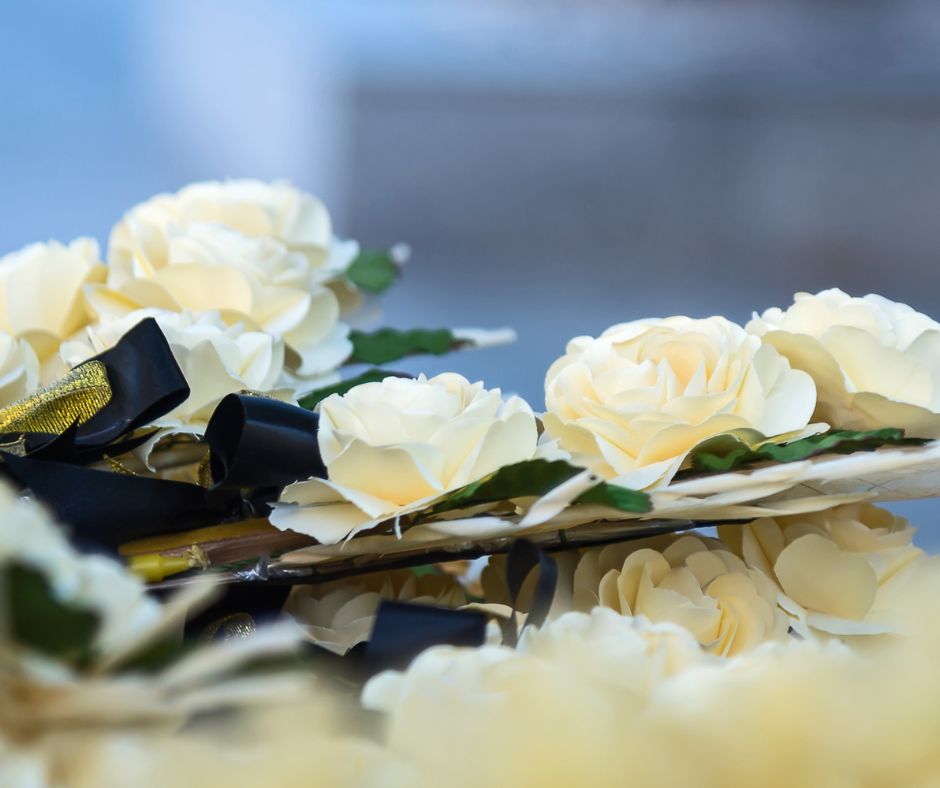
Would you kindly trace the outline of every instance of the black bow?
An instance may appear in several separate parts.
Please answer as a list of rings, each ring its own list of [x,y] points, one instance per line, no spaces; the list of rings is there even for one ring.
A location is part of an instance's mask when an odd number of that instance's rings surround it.
[[[83,424],[76,423],[59,435],[36,433],[0,437],[3,442],[19,441],[18,452],[0,450],[5,475],[49,505],[61,521],[71,526],[79,542],[112,548],[126,541],[265,514],[282,487],[292,482],[325,474],[317,443],[317,415],[290,403],[261,397],[231,394],[223,399],[210,419],[206,434],[212,479],[209,487],[87,467],[90,462],[119,455],[143,443],[151,435],[133,436],[134,431],[149,424],[179,405],[189,396],[189,388],[157,323],[150,317],[135,326],[113,348],[93,359],[104,365],[112,392],[109,402]]]

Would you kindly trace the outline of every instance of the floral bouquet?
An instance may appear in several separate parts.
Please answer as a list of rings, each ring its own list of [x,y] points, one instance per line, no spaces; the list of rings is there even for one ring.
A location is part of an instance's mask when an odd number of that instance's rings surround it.
[[[36,244],[0,259],[0,472],[0,785],[417,785],[462,784],[933,785],[940,780],[940,689],[932,663],[940,654],[940,622],[931,603],[940,586],[936,562],[912,544],[914,529],[877,502],[940,495],[940,324],[900,303],[828,290],[758,314],[743,328],[722,317],[640,319],[572,340],[545,376],[545,410],[454,373],[412,377],[388,367],[408,356],[446,353],[513,341],[511,329],[377,329],[379,296],[401,276],[409,253],[403,245],[379,252],[336,237],[323,203],[285,183],[198,183],[133,207],[112,230],[105,265],[94,240]]]

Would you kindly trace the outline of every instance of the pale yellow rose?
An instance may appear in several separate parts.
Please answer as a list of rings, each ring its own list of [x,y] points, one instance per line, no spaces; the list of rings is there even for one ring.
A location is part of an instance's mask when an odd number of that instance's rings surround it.
[[[342,654],[359,643],[369,639],[379,605],[383,599],[455,608],[466,604],[466,594],[458,581],[449,575],[433,574],[417,575],[409,569],[374,573],[347,579],[315,584],[294,586],[284,608],[303,628],[308,637],[315,643],[331,651]]]
[[[131,210],[112,232],[107,285],[89,288],[88,300],[98,316],[113,316],[148,307],[170,310],[218,311],[228,323],[242,322],[252,330],[263,331],[285,341],[287,368],[302,379],[329,374],[347,359],[351,351],[347,326],[339,321],[340,307],[336,294],[324,284],[327,248],[331,242],[329,218],[319,201],[284,186],[236,182],[234,186],[198,184],[175,195],[162,195]],[[248,199],[257,190],[271,189],[270,199]]]
[[[538,687],[541,677],[554,676],[561,682],[578,682],[588,695],[599,690],[622,694],[641,704],[665,681],[709,659],[692,636],[682,627],[619,615],[609,609],[596,608],[589,613],[571,612],[541,626],[524,628],[517,649],[489,645],[474,649],[440,646],[429,649],[417,657],[405,672],[389,671],[375,677],[364,687],[363,702],[366,707],[399,715],[426,714],[432,710],[422,705],[431,702],[444,706],[507,704],[527,694],[525,688],[529,679]]]
[[[54,364],[50,366],[45,363],[55,358],[60,343],[87,325],[91,317],[83,291],[87,284],[105,281],[106,267],[100,262],[98,244],[90,238],[78,238],[66,246],[56,241],[32,244],[0,258],[0,330],[29,342],[44,367],[43,383],[51,382],[62,370]]]
[[[656,320],[641,320],[614,326],[597,338],[579,337],[569,341],[566,354],[551,366],[545,380],[546,403],[545,428],[574,461],[619,484],[637,489],[668,483],[697,444],[716,435],[733,432],[749,443],[796,438],[806,431],[816,400],[812,379],[805,373],[791,369],[786,359],[735,324],[719,317],[697,320],[682,316]]]
[[[12,404],[38,388],[40,383],[40,365],[31,345],[25,340],[16,338],[0,332],[0,407]]]
[[[776,606],[776,589],[761,573],[747,567],[739,557],[697,537],[685,536],[672,540],[663,551],[649,548],[632,549],[627,545],[608,550],[587,551],[575,572],[573,596],[577,604],[587,608],[599,605],[611,608],[625,615],[644,616],[655,622],[671,622],[684,627],[710,652],[720,656],[735,656],[766,642],[781,639],[787,632],[788,620]],[[625,554],[621,565],[608,569],[611,558]]]
[[[749,566],[767,576],[777,588],[779,606],[790,618],[790,624],[802,637],[825,636],[877,635],[897,631],[899,615],[898,595],[923,559],[925,553],[911,544],[915,529],[903,518],[870,504],[852,504],[815,513],[776,518],[763,518],[747,525],[727,525],[720,528],[721,537]]]
[[[106,318],[85,330],[84,335],[63,344],[60,353],[66,367],[72,367],[114,346],[126,332],[146,318],[154,318],[167,340],[174,356],[190,388],[190,395],[184,402],[155,421],[152,426],[160,428],[145,446],[144,454],[149,456],[149,452],[159,439],[168,434],[203,434],[214,409],[225,395],[246,391],[270,393],[278,398],[291,400],[293,393],[283,380],[284,350],[282,341],[264,332],[245,330],[241,324],[228,325],[214,312],[192,313],[150,309],[136,311],[118,318]]]
[[[871,294],[861,298],[851,297],[839,289],[829,289],[816,294],[797,293],[789,309],[770,308],[749,322],[746,329],[776,347],[794,367],[812,374],[818,390],[817,417],[839,428],[865,430],[887,427],[903,428],[909,436],[940,439],[940,324],[908,306]]]
[[[160,194],[134,207],[112,231],[109,249],[109,262],[120,269],[141,263],[139,243],[154,232],[164,232],[172,225],[184,230],[198,224],[222,225],[248,237],[276,239],[293,252],[301,252],[310,264],[310,270],[320,280],[344,271],[359,252],[357,243],[339,241],[333,234],[331,216],[322,201],[284,181],[267,182],[251,179],[230,179],[225,181],[210,181],[190,184],[174,194]]]
[[[403,379],[395,377],[354,387],[343,396],[333,395],[321,402],[318,441],[329,479],[313,479],[287,486],[270,520],[278,527],[308,534],[325,543],[334,543],[351,534],[418,509],[445,493],[474,481],[504,466],[532,458],[536,450],[537,434],[536,420],[528,404],[518,397],[503,399],[499,389],[488,390],[452,372],[432,378]]]

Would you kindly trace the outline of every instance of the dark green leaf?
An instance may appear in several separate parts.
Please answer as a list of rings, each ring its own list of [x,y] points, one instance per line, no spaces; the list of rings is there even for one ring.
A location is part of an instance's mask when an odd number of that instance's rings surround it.
[[[726,472],[757,463],[769,461],[783,463],[798,461],[825,453],[848,454],[863,451],[872,451],[883,446],[910,446],[923,445],[926,441],[914,438],[904,438],[904,430],[891,428],[869,431],[832,430],[823,434],[812,436],[784,444],[766,444],[754,450],[731,436],[719,436],[704,442],[692,451],[693,471]]]
[[[419,577],[430,575],[436,576],[442,574],[441,570],[434,564],[427,564],[425,565],[411,567],[411,573],[417,577]]]
[[[333,385],[316,390],[306,395],[299,400],[300,406],[312,411],[320,401],[333,394],[344,394],[354,387],[365,383],[381,381],[388,377],[411,377],[403,373],[374,368],[366,371],[361,374]]]
[[[591,504],[600,505],[626,512],[646,513],[652,509],[648,494],[608,483],[602,483],[585,492],[574,501],[575,504]]]
[[[399,274],[399,269],[389,251],[374,250],[361,252],[355,259],[347,270],[346,275],[351,282],[363,290],[373,293],[382,293],[392,284]]]
[[[583,470],[562,460],[551,461],[540,459],[535,459],[506,466],[484,478],[463,487],[449,494],[445,499],[434,506],[432,512],[436,513],[522,497],[536,497],[544,495]],[[598,504],[624,511],[640,513],[650,511],[651,505],[649,498],[646,494],[602,482],[579,497],[573,502]]]
[[[92,611],[63,602],[57,599],[46,577],[41,571],[19,563],[10,563],[0,569],[0,581],[8,600],[11,629],[14,640],[22,645],[51,656],[80,662],[89,655],[99,625],[99,617]]]
[[[442,355],[460,346],[449,329],[427,330],[423,329],[403,330],[384,328],[373,332],[352,331],[350,335],[353,351],[350,362],[378,365],[398,360],[407,356],[422,354]]]

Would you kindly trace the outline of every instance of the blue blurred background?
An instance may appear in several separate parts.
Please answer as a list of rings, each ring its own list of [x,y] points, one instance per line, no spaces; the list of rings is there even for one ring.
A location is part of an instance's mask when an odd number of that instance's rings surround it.
[[[92,235],[105,242],[110,225],[134,202],[194,180],[229,176],[286,177],[328,201],[339,233],[375,246],[406,240],[415,252],[404,281],[386,301],[387,322],[397,326],[514,325],[521,341],[511,347],[421,363],[428,373],[450,367],[541,403],[541,376],[571,335],[599,332],[614,322],[648,315],[721,313],[743,322],[752,310],[789,302],[792,292],[838,285],[856,294],[875,291],[940,316],[940,233],[940,8],[934,0],[783,3],[736,0],[334,0],[219,0],[85,1],[8,0],[0,7],[0,250],[8,251],[35,240]],[[902,506],[922,523],[925,534],[940,510],[930,502]]]

